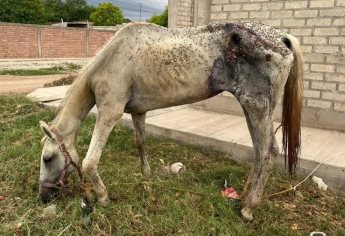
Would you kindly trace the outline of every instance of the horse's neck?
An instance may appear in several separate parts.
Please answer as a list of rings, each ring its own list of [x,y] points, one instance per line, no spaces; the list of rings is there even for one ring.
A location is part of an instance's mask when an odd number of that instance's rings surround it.
[[[80,78],[76,83],[73,87],[67,96],[62,107],[57,116],[55,126],[59,131],[63,137],[70,139],[73,143],[75,141],[77,132],[83,119],[84,119],[95,103],[94,95],[93,94],[86,78]]]

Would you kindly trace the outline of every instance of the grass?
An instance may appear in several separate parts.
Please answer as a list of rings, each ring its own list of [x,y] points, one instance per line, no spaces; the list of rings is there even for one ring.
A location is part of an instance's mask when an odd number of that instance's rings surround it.
[[[44,75],[63,74],[76,71],[80,69],[82,67],[81,66],[71,63],[65,63],[64,65],[58,66],[54,66],[49,68],[35,69],[28,69],[8,70],[0,70],[0,75],[5,75],[24,76],[31,76]]]
[[[141,177],[139,162],[132,140],[133,132],[122,126],[116,126],[104,151],[99,167],[99,171],[109,191],[111,203],[107,209],[97,205],[88,220],[84,215],[79,204],[84,193],[78,191],[75,197],[62,195],[53,202],[57,209],[57,215],[44,215],[43,210],[48,206],[38,201],[39,160],[41,149],[40,139],[42,135],[38,125],[39,120],[52,120],[54,114],[20,96],[0,96],[0,192],[0,235],[59,235],[62,231],[64,235],[307,235],[313,231],[323,231],[330,235],[345,235],[345,199],[331,191],[322,192],[309,180],[297,191],[264,200],[261,206],[255,213],[255,221],[250,223],[244,222],[239,215],[238,206],[230,203],[219,195],[224,179],[230,181],[232,186],[240,192],[250,168],[230,161],[228,155],[190,146],[179,145],[170,140],[150,136],[147,141],[147,149],[153,174],[148,180]],[[302,176],[291,179],[285,174],[278,173],[275,169],[270,179],[265,194],[271,194],[287,188],[301,180]],[[81,156],[85,156],[95,120],[91,117],[85,121],[79,133],[78,144]],[[170,175],[163,171],[161,160],[168,164],[181,160],[187,167],[187,172],[180,176]],[[78,179],[73,175],[72,179],[75,183]]]

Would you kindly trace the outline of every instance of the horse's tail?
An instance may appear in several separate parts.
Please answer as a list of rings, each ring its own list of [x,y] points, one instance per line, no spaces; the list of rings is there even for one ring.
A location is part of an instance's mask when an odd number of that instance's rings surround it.
[[[301,117],[303,102],[303,59],[301,49],[298,40],[294,37],[288,34],[287,38],[289,42],[290,49],[293,51],[294,59],[285,87],[283,99],[282,124],[283,142],[283,154],[285,161],[285,166],[288,165],[288,169],[290,174],[294,172],[297,165],[300,154],[301,144]]]

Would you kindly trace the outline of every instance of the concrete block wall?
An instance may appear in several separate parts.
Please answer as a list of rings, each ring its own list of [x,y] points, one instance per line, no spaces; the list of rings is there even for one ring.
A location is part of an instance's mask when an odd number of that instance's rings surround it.
[[[179,27],[188,27],[193,26],[193,8],[194,0],[179,0],[178,3],[178,19],[177,23]]]
[[[115,30],[98,30],[74,28],[65,28],[46,26],[21,24],[3,23],[0,22],[0,59],[13,58],[74,58],[91,57],[95,55],[97,51],[101,49],[115,33]]]
[[[305,107],[304,112],[304,124],[324,128],[345,130],[345,0],[278,0],[274,1],[266,0],[194,0],[193,4],[200,4],[200,2],[210,1],[210,13],[197,18],[203,18],[206,23],[217,23],[241,21],[246,22],[251,21],[255,21],[280,28],[296,37],[300,40],[304,54],[305,64],[305,73],[304,90],[305,96],[304,103]],[[208,101],[197,103],[196,106],[206,109],[223,111],[233,113],[242,113],[241,109],[235,101],[231,101],[233,97],[227,93],[225,93]],[[279,120],[279,107],[276,117]],[[198,25],[197,22],[192,22],[194,26]],[[175,27],[182,27],[178,23]],[[181,0],[169,0],[172,1],[183,1]]]

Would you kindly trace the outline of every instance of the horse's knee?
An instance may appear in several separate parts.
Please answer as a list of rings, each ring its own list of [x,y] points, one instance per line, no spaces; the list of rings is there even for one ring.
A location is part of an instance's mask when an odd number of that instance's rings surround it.
[[[84,159],[82,163],[82,170],[83,174],[87,176],[88,177],[92,176],[96,171],[97,171],[96,166],[92,161],[88,161]]]

